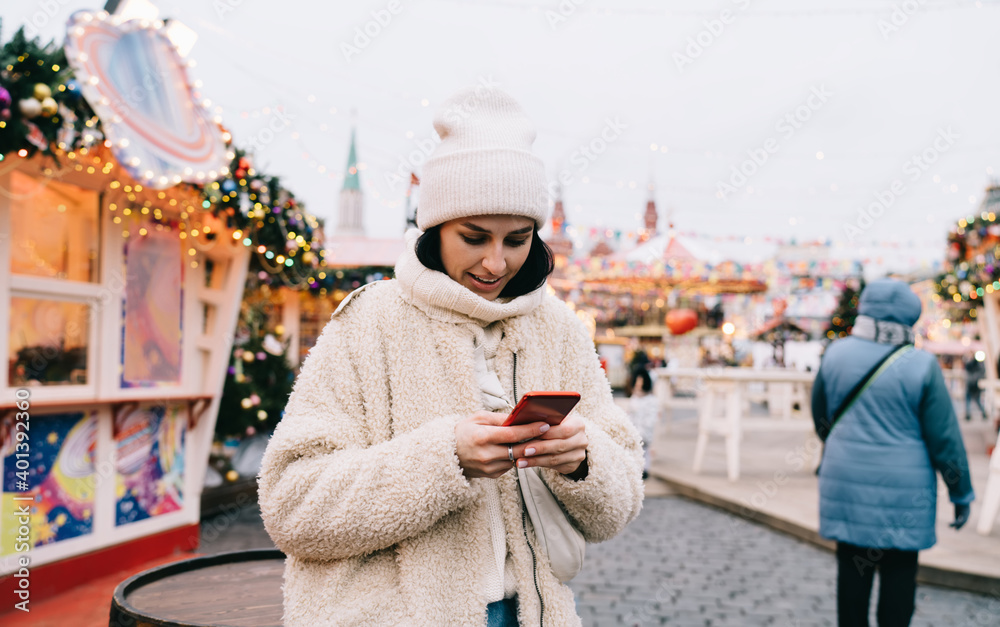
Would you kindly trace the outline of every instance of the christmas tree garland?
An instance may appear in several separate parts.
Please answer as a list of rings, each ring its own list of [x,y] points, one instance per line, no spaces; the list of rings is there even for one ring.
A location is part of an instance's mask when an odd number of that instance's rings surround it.
[[[994,183],[988,187],[978,215],[960,219],[948,236],[945,272],[938,276],[935,283],[936,294],[943,300],[950,300],[957,304],[965,303],[972,306],[966,309],[973,317],[976,304],[987,294],[1000,290],[1000,220],[1000,186]]]
[[[57,148],[63,151],[73,150],[99,139],[96,132],[100,121],[82,95],[69,67],[63,49],[51,42],[43,46],[36,40],[28,40],[22,28],[17,31],[11,40],[0,49],[0,161],[5,155],[16,152],[23,157],[30,157],[39,152],[55,158]]]

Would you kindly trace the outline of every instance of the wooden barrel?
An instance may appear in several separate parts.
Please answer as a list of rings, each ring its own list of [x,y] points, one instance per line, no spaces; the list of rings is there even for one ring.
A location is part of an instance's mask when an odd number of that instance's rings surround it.
[[[109,627],[192,627],[196,626],[239,627],[270,627],[282,625],[282,578],[285,555],[276,549],[225,553],[179,561],[145,571],[129,578],[117,586],[112,599]]]

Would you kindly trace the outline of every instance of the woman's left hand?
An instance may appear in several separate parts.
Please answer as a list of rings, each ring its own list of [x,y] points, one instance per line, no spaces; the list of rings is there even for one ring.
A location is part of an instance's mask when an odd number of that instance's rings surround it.
[[[536,439],[514,445],[514,452],[518,467],[547,467],[567,475],[576,473],[586,458],[586,451],[589,443],[585,430],[585,423],[577,414],[570,414],[558,425],[554,426],[547,432]]]

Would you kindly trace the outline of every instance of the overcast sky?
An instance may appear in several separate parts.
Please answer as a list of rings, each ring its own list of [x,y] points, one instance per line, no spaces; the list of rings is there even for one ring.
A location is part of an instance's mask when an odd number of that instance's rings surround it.
[[[977,209],[994,167],[1000,170],[1000,40],[998,3],[948,0],[772,0],[663,1],[651,0],[393,0],[311,3],[300,0],[165,0],[155,2],[163,18],[176,18],[198,32],[192,77],[204,81],[203,94],[218,106],[238,145],[246,145],[273,121],[278,106],[294,119],[255,155],[261,170],[277,174],[314,214],[335,221],[354,109],[369,235],[391,237],[402,233],[404,184],[393,184],[393,173],[420,165],[420,146],[435,136],[430,123],[436,106],[460,87],[491,80],[519,100],[539,129],[535,147],[553,179],[566,170],[564,197],[570,223],[587,235],[593,226],[629,231],[640,227],[650,180],[662,218],[670,207],[678,229],[719,236],[831,239],[862,255],[881,255],[879,244],[902,245],[904,260],[925,261],[942,257],[947,228]],[[19,24],[34,21],[43,37],[62,40],[66,19],[74,10],[103,8],[100,3],[25,0],[1,5],[5,41]],[[890,205],[870,223],[858,211],[878,200]]]

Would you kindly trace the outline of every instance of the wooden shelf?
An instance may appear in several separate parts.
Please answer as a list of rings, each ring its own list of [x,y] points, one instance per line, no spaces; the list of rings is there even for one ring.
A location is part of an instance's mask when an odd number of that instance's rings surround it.
[[[67,407],[69,408],[90,409],[97,407],[109,405],[117,405],[125,403],[136,403],[141,404],[186,401],[212,401],[214,395],[178,395],[176,396],[161,396],[146,398],[138,398],[86,399],[68,400],[64,399],[45,401],[29,400],[30,407],[29,411],[35,409],[50,409]],[[0,403],[0,412],[17,410],[16,402]]]

